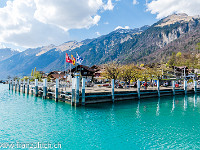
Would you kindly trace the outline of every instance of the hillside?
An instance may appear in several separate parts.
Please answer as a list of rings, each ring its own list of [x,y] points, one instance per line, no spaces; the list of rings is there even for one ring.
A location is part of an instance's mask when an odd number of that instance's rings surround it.
[[[19,53],[19,51],[13,50],[9,48],[1,48],[0,51],[0,61],[1,61],[5,60],[14,55]]]
[[[166,62],[169,58],[173,51],[178,52],[178,51],[195,53],[195,47],[198,42],[200,42],[200,16],[188,16],[185,14],[175,14],[164,18],[151,26],[145,26],[141,28],[131,29],[120,29],[113,31],[110,33],[94,39],[87,39],[81,42],[71,41],[62,44],[58,46],[52,45],[37,48],[33,49],[28,49],[22,52],[7,58],[0,61],[0,66],[1,72],[0,78],[6,78],[8,74],[12,76],[17,75],[19,76],[24,75],[28,75],[34,67],[37,67],[37,70],[41,70],[47,72],[54,70],[64,70],[65,68],[64,64],[65,56],[66,51],[69,55],[73,54],[75,56],[76,52],[84,58],[84,63],[82,64],[92,66],[90,65],[107,63],[113,61],[124,64],[131,63],[141,63]],[[67,68],[69,68],[69,64],[67,64]]]

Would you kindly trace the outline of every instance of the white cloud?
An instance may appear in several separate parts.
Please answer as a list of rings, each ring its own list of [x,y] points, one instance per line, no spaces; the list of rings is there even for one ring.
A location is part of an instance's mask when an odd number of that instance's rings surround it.
[[[133,0],[133,5],[136,5],[140,3],[136,0]]]
[[[66,41],[70,39],[69,38],[68,30],[73,29],[89,28],[92,26],[97,25],[101,18],[99,10],[111,10],[115,7],[112,4],[111,0],[109,0],[105,3],[101,0],[61,0],[57,1],[53,0],[8,0],[6,6],[0,9],[0,42],[26,47],[34,47],[46,45],[51,44],[59,44]]]
[[[157,18],[159,19],[165,17],[174,13],[185,13],[192,16],[196,15],[200,15],[200,1],[198,0],[165,0],[154,0],[148,3],[147,4],[147,11],[149,11],[153,14],[157,14]]]
[[[105,25],[108,25],[110,23],[108,22],[104,22]]]
[[[118,26],[113,30],[124,29],[130,29],[130,27],[129,26],[121,27],[123,26]]]
[[[114,7],[111,0],[108,0],[107,5],[104,5],[104,10],[113,10]]]
[[[100,32],[96,32],[97,37],[98,36],[101,36]]]

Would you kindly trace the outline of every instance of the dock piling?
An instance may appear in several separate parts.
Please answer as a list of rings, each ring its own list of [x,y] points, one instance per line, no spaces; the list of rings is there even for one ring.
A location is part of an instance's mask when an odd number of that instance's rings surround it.
[[[84,78],[82,78],[82,105],[85,105],[85,85],[86,79]]]
[[[56,79],[55,94],[55,101],[58,102],[58,93],[59,83],[59,79]]]
[[[27,94],[29,94],[29,79],[27,79]]]
[[[173,94],[174,97],[175,93],[175,81],[172,81],[172,86],[173,90],[172,88]]]
[[[137,87],[138,99],[140,99],[140,80],[137,80]]]
[[[38,97],[38,79],[35,79],[35,96]]]
[[[160,97],[160,90],[159,79],[157,81],[157,85],[158,97]]]
[[[17,80],[15,80],[15,91],[17,91]]]
[[[11,88],[13,92],[13,86],[14,82],[15,81],[11,80]]]
[[[184,90],[186,96],[187,93],[187,82],[184,78]]]
[[[76,78],[75,82],[76,82],[75,86],[76,84],[76,95],[75,99],[76,101],[75,105],[78,106],[79,104],[79,84],[80,80],[79,79],[79,75],[77,73],[75,80]]]
[[[72,78],[72,92],[71,105],[74,106],[75,100],[75,78]]]
[[[46,99],[47,93],[47,79],[43,79],[43,98]]]
[[[19,83],[18,92],[22,91],[21,90],[21,79],[19,79]]]
[[[10,89],[10,79],[9,81],[9,91]]]
[[[23,81],[23,93],[25,93],[25,78]]]
[[[114,79],[111,80],[112,93],[112,100],[114,104]]]
[[[197,82],[198,81],[194,80],[194,92],[196,95],[197,91]]]

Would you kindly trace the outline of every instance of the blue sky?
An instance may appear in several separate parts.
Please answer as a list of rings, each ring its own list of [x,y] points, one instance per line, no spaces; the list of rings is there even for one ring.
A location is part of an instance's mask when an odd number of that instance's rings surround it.
[[[157,21],[159,19],[156,19],[156,15],[151,14],[149,11],[147,13],[146,1],[142,0],[139,4],[135,5],[133,5],[133,1],[131,0],[120,0],[122,1],[117,1],[113,2],[114,8],[114,9],[110,11],[106,11],[102,13],[101,14],[101,19],[98,24],[97,26],[93,26],[89,29],[72,30],[69,32],[72,39],[83,39],[97,37],[99,36],[95,33],[98,32],[100,33],[100,35],[104,35],[109,33],[114,30],[117,26],[126,27],[124,26],[129,26],[131,29],[141,27],[145,25],[151,25]]]
[[[186,13],[189,15],[200,15],[200,0],[158,0],[0,0],[0,47],[9,47],[16,49],[24,50],[27,48],[32,48],[51,44],[58,45],[68,41],[75,40],[80,41],[89,38],[93,38],[110,33],[116,28],[137,28],[146,25],[151,25],[160,19],[174,13]]]

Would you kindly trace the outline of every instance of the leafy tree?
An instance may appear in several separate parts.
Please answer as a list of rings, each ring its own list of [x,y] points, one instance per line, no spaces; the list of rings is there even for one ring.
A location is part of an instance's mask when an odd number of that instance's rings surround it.
[[[167,64],[171,67],[175,65],[175,59],[176,61],[175,52],[173,52],[172,55]]]
[[[42,75],[43,74],[40,74],[37,70],[34,76],[34,79],[39,79],[37,80],[41,81]]]
[[[116,80],[119,76],[120,67],[119,64],[114,63],[110,63],[110,64],[105,65],[105,71],[103,72],[103,76],[109,79],[115,79]]]

